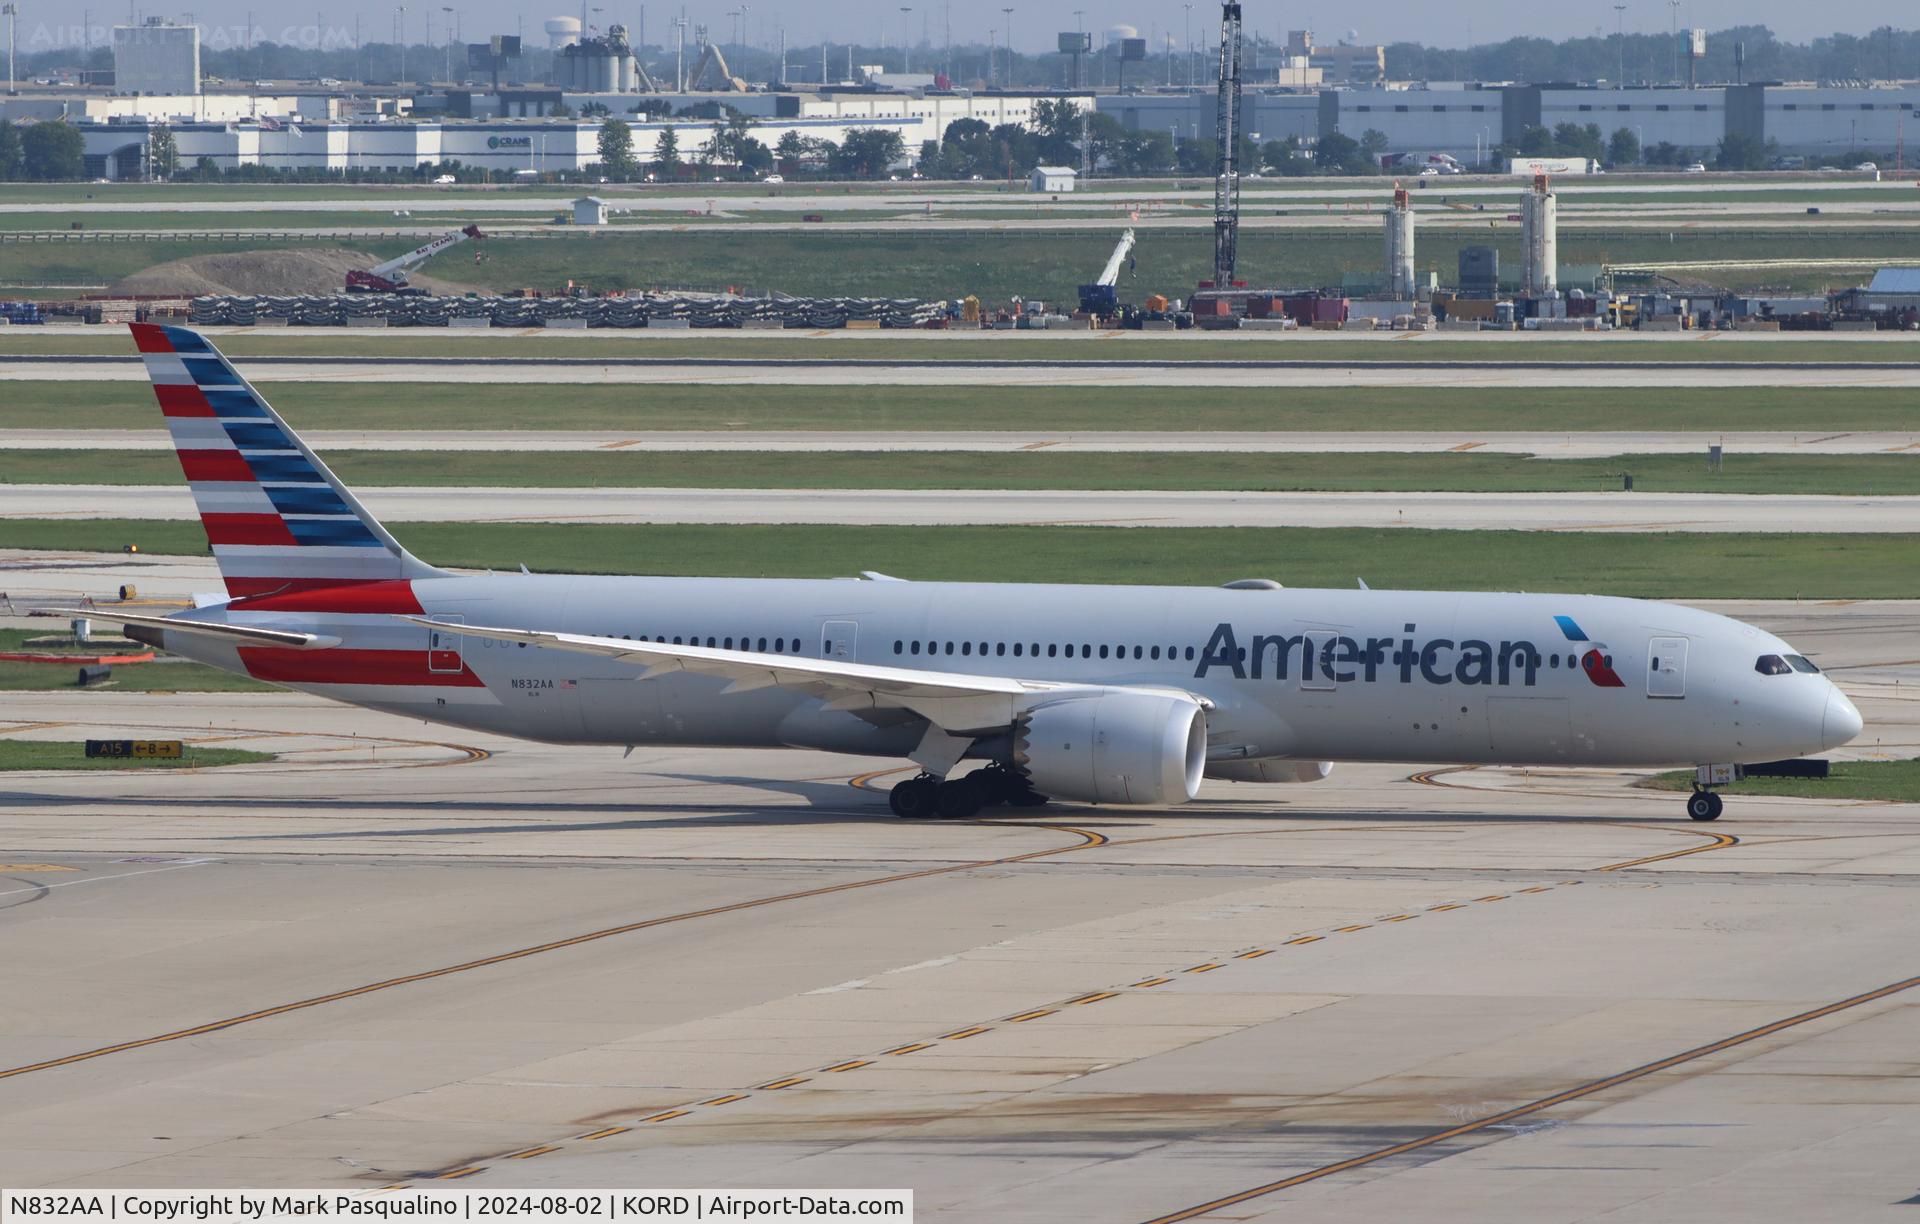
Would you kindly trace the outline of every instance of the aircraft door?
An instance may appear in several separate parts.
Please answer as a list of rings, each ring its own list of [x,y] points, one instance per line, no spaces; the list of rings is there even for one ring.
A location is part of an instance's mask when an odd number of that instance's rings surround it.
[[[828,660],[855,661],[857,654],[857,622],[844,620],[825,621],[822,628],[821,657]]]
[[[429,673],[440,674],[458,674],[464,670],[462,655],[462,635],[450,629],[442,628],[437,625],[428,629],[427,663]],[[464,622],[464,616],[442,616],[433,619],[451,626],[456,626]]]
[[[1649,641],[1647,693],[1650,698],[1680,699],[1686,697],[1686,671],[1689,639],[1677,637],[1655,637]]]

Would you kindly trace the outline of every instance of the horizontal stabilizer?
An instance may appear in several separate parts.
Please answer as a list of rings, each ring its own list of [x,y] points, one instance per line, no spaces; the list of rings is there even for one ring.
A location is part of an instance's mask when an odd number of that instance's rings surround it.
[[[302,650],[331,648],[340,644],[342,640],[335,636],[230,624],[110,612],[97,609],[44,609],[33,612],[36,616],[99,620],[130,626],[163,630],[231,641],[239,644],[272,646]]]

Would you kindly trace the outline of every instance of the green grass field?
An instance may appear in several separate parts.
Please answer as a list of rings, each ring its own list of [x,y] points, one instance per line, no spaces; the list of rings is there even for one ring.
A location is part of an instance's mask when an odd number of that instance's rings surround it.
[[[163,653],[148,663],[115,665],[111,684],[82,691],[157,692],[275,692],[275,686]],[[10,692],[76,688],[78,663],[35,663],[0,661],[0,692]],[[0,651],[30,650],[36,653],[70,653],[76,655],[134,654],[148,651],[148,647],[115,639],[96,639],[84,647],[25,646],[26,639],[47,637],[60,631],[59,622],[48,620],[46,629],[24,630],[0,630]]]
[[[1873,800],[1903,803],[1920,803],[1920,758],[1886,762],[1835,762],[1828,779],[1774,778],[1752,778],[1721,789],[1721,793],[1728,796],[1753,795],[1824,799]],[[1650,790],[1685,791],[1691,789],[1693,774],[1690,770],[1659,775],[1641,784]]]
[[[752,431],[764,430],[1114,431],[1433,431],[1470,436],[1474,431],[1783,431],[1815,437],[1841,431],[1913,431],[1920,440],[1920,405],[1907,395],[1871,389],[1695,387],[1674,395],[1602,389],[1461,388],[1438,385],[1400,389],[1290,388],[1283,390],[1119,387],[797,386],[745,389],[721,385],[633,385],[434,384],[427,382],[274,383],[256,384],[278,410],[299,430],[421,430],[421,449],[431,449],[433,434],[477,430],[606,430],[638,437],[651,430]],[[0,428],[163,430],[163,421],[145,381],[0,382]]]
[[[1211,585],[1248,577],[1271,577],[1292,586],[1353,587],[1359,578],[1378,588],[1563,591],[1659,598],[1913,598],[1920,595],[1920,537],[1896,534],[1621,534],[1339,529],[1232,529],[649,525],[389,523],[405,546],[430,562],[454,567],[552,572],[834,578],[872,569],[917,580]],[[154,554],[206,555],[205,535],[195,522],[0,520],[0,547],[70,551],[116,551],[129,541]]]
[[[345,482],[361,486],[622,488],[898,489],[1547,492],[1617,489],[1628,472],[1644,492],[1920,495],[1920,459],[1912,455],[1832,456],[1753,455],[1737,457],[1713,474],[1702,455],[1649,454],[1585,460],[1548,460],[1496,454],[1075,453],[873,452],[510,452],[332,451],[326,461]],[[0,483],[156,485],[184,484],[177,458],[169,452],[0,449]]]
[[[55,770],[145,770],[188,769],[269,762],[276,759],[274,754],[234,749],[204,748],[187,745],[180,759],[141,758],[137,759],[86,758],[84,743],[40,741],[0,738],[0,771]]]
[[[802,295],[955,298],[971,293],[993,302],[1015,296],[1066,301],[1106,261],[1119,223],[1085,222],[1084,228],[1035,230],[1017,226],[911,231],[696,229],[673,233],[615,232],[563,241],[502,240],[492,244],[482,265],[454,258],[432,262],[423,270],[446,282],[477,290],[558,286],[570,280],[598,289],[743,287]],[[1859,272],[1816,269],[1743,269],[1739,263],[1791,251],[1799,258],[1920,262],[1920,228],[1890,220],[1884,228],[1830,229],[1817,224],[1761,225],[1749,229],[1689,228],[1678,221],[1671,230],[1562,226],[1559,257],[1566,266],[1623,262],[1729,260],[1734,265],[1713,273],[1714,282],[1737,288],[1809,291],[1861,283]],[[1338,285],[1345,273],[1378,277],[1380,240],[1373,226],[1322,230],[1249,228],[1241,233],[1240,272],[1251,284]],[[290,245],[258,242],[191,243],[169,241],[36,244],[8,247],[0,282],[93,283],[184,255]],[[1150,231],[1137,250],[1137,265],[1120,286],[1128,299],[1158,291],[1183,298],[1211,263],[1211,232],[1196,226]],[[1520,236],[1501,209],[1489,209],[1486,227],[1431,228],[1421,236],[1419,263],[1450,281],[1462,246],[1494,245],[1506,266],[1517,266]],[[410,239],[392,239],[356,244],[384,258],[410,248]]]

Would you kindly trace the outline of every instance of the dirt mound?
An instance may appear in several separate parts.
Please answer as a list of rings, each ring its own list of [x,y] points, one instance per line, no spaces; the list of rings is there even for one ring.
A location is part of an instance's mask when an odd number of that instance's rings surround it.
[[[342,248],[315,247],[201,255],[159,264],[126,277],[111,287],[113,293],[194,297],[206,295],[316,295],[342,292],[348,270],[369,268],[380,261],[378,257]],[[440,287],[429,278],[416,274],[412,279],[414,286],[436,292]]]

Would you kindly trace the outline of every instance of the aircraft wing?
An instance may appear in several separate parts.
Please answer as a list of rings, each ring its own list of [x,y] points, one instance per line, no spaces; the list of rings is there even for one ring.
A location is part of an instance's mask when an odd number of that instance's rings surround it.
[[[847,661],[532,630],[449,624],[409,615],[400,619],[469,636],[601,656],[647,666],[642,679],[680,670],[728,678],[727,693],[774,686],[821,694],[835,708],[851,710],[882,707],[907,708],[950,734],[983,733],[1006,726],[1038,696],[1092,691],[1088,685],[860,664]]]
[[[31,614],[37,616],[100,620],[123,625],[158,629],[224,640],[244,645],[269,646],[297,649],[322,649],[338,646],[342,640],[334,636],[269,628],[122,613],[97,609],[38,609]]]

